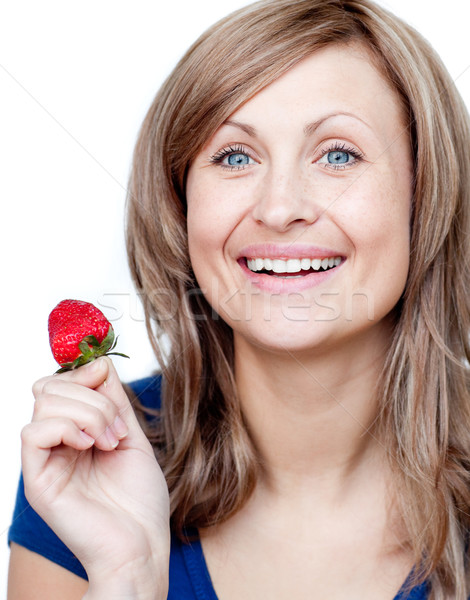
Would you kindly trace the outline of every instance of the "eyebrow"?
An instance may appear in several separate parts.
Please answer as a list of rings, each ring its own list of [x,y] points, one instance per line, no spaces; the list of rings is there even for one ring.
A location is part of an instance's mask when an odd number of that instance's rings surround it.
[[[251,137],[256,137],[257,135],[256,129],[252,126],[244,123],[229,119],[222,124],[225,125],[236,127],[240,129],[246,133]]]
[[[306,124],[303,130],[306,137],[310,136],[326,121],[331,118],[339,116],[344,116],[351,117],[361,122],[370,129],[372,129],[369,124],[355,114],[347,112],[334,112],[326,115],[315,121]],[[228,119],[222,124],[225,125],[236,127],[247,133],[251,137],[257,137],[257,133],[256,128],[248,124],[237,121],[232,119]]]

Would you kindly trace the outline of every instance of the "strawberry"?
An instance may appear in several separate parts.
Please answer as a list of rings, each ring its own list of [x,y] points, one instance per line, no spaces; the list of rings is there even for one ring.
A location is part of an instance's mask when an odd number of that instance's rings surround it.
[[[117,340],[114,335],[114,331],[111,325],[102,312],[92,304],[84,301],[67,299],[60,302],[50,313],[48,323],[50,346],[54,357],[61,367],[57,373],[73,369],[83,365],[101,356],[113,354],[128,358],[125,354],[110,352],[115,347]]]

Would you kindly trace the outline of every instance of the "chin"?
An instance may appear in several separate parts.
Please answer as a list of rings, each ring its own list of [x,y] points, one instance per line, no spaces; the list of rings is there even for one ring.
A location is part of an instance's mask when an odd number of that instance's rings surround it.
[[[396,312],[392,311],[377,320],[372,320],[365,315],[357,316],[351,320],[340,316],[333,319],[318,316],[307,320],[281,318],[259,321],[252,320],[240,326],[240,323],[229,323],[234,331],[234,338],[239,340],[239,347],[249,345],[254,349],[272,353],[278,355],[287,354],[308,356],[312,358],[327,355],[337,356],[349,354],[351,359],[356,355],[366,352],[372,354],[381,354],[389,346]]]
[[[277,354],[296,353],[316,353],[317,350],[323,350],[330,340],[330,344],[336,336],[330,331],[322,325],[318,326],[309,322],[294,322],[285,320],[283,323],[277,322],[266,322],[258,327],[243,328],[235,327],[234,332],[234,337],[244,339],[244,344],[248,344],[260,350]]]

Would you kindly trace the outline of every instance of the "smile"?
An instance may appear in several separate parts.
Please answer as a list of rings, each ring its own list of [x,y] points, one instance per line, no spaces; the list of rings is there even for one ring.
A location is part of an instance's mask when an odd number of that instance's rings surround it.
[[[290,258],[286,260],[281,259],[259,258],[246,259],[246,263],[249,270],[253,272],[262,273],[276,277],[291,278],[299,278],[314,272],[323,272],[334,268],[340,265],[342,261],[341,256],[332,256],[334,257],[316,258]]]

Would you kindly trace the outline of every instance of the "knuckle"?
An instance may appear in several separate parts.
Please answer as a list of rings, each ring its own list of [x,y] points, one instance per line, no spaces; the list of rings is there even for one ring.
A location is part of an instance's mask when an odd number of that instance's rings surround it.
[[[50,393],[43,391],[38,394],[35,401],[33,409],[33,420],[38,418],[38,417],[49,413],[54,404],[54,396]]]
[[[91,390],[90,394],[87,396],[87,400],[90,406],[92,406],[95,410],[99,411],[105,420],[114,419],[115,413],[117,409],[113,403],[105,396],[99,392],[95,390]]]
[[[100,405],[100,409],[103,414],[108,421],[113,421],[117,413],[117,409],[113,403],[106,398],[100,394],[99,401]]]
[[[43,385],[42,388],[41,392],[39,392],[40,396],[42,394],[52,393],[55,390],[57,386],[55,381],[53,380],[46,380]]]
[[[57,394],[66,389],[66,381],[60,376],[55,376],[46,379],[42,387],[42,392],[53,394]]]
[[[104,431],[109,424],[109,417],[100,410],[99,409],[95,409],[95,417],[93,420],[95,426],[100,433]]]
[[[91,429],[95,432],[104,429],[107,425],[106,418],[102,411],[97,407],[93,405],[88,404],[84,404],[80,413],[80,417],[75,418],[76,423],[80,423],[80,428]]]
[[[41,393],[44,387],[48,381],[50,381],[51,377],[49,375],[48,377],[44,377],[37,380],[33,383],[32,388],[33,395],[36,397],[37,395]]]
[[[20,438],[23,444],[28,443],[34,430],[34,428],[31,423],[26,424],[28,425],[23,426],[20,433]]]

